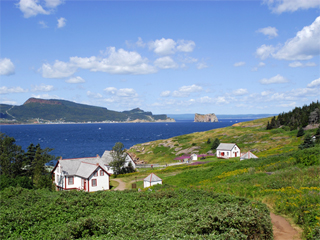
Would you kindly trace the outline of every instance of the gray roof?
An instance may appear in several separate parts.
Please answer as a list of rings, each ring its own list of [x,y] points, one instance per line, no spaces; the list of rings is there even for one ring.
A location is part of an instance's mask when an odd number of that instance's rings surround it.
[[[113,161],[113,158],[111,154],[111,151],[108,151],[106,150],[101,157],[101,159],[103,159],[104,164],[109,165],[109,163]],[[129,154],[127,154],[126,159],[126,161],[130,161],[131,157],[130,158]]]
[[[244,159],[258,158],[258,157],[249,151],[248,152],[241,156],[240,158],[241,160]]]
[[[109,166],[110,162],[114,161],[113,160],[112,156],[110,152],[111,151],[105,151],[103,155],[100,158],[98,154],[96,157],[83,158],[67,159],[60,159],[59,161],[61,168],[62,166],[62,171],[64,171],[66,175],[75,175],[87,178],[97,169],[99,165],[106,171],[107,171],[106,166]],[[127,153],[126,161],[130,161],[131,157]]]
[[[162,179],[157,176],[153,173],[152,173],[149,175],[145,178],[144,177],[144,181],[153,182],[158,181],[162,181]]]
[[[103,168],[103,165],[100,165],[98,162],[92,163],[94,159],[98,159],[96,158],[82,158],[80,159],[73,159],[59,160],[59,163],[61,167],[63,172],[67,175],[71,176],[76,175],[81,177],[88,178],[96,169],[100,167]],[[89,160],[88,162],[85,160]]]
[[[228,151],[232,150],[232,148],[237,144],[233,143],[220,143],[216,150],[228,150]]]

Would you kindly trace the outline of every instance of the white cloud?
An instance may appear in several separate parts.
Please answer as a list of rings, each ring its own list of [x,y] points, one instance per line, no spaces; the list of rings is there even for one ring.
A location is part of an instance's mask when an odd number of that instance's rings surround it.
[[[172,95],[174,97],[188,97],[191,93],[200,92],[203,90],[201,86],[198,86],[194,84],[193,85],[187,86],[183,86],[179,88],[179,90],[173,92]]]
[[[269,91],[264,91],[260,93],[262,94],[260,95],[265,96],[269,95],[273,92]]]
[[[97,99],[102,98],[102,95],[99,93],[94,93],[90,91],[87,91],[87,96],[91,98],[96,98]]]
[[[19,0],[21,1],[17,4],[20,10],[24,13],[24,17],[27,18],[38,15],[39,14],[43,14],[47,15],[50,14],[50,11],[48,11],[44,10],[42,6],[40,4],[36,4],[38,3],[38,0]]]
[[[233,64],[235,65],[233,66],[238,67],[243,66],[247,63],[243,62],[238,62]]]
[[[256,67],[252,68],[251,72],[252,71],[258,71],[258,68],[263,67],[266,65],[264,62],[260,62]]]
[[[320,16],[315,19],[315,20],[310,26],[306,26],[300,31],[296,35],[293,39],[289,39],[282,48],[272,56],[277,59],[292,60],[305,60],[313,58],[315,56],[320,54],[319,42],[320,36]]]
[[[317,64],[313,62],[309,62],[305,63],[305,66],[310,67],[318,66],[317,65]]]
[[[28,89],[24,89],[18,86],[19,87],[13,87],[9,88],[5,86],[1,86],[3,87],[0,87],[0,94],[16,93],[19,93],[28,92]]]
[[[177,50],[181,52],[192,52],[195,47],[195,45],[194,41],[188,40],[178,40],[178,43]]]
[[[138,41],[136,43],[137,46],[140,47],[145,47],[146,45],[146,43],[144,43],[141,37],[138,37]]]
[[[167,90],[168,91],[165,91],[161,92],[160,96],[163,97],[168,97],[169,96],[171,92]]]
[[[293,62],[289,64],[289,66],[294,68],[298,67],[302,67],[304,65],[300,62],[296,61],[297,62]]]
[[[62,78],[69,77],[75,73],[77,69],[77,67],[70,63],[66,63],[61,61],[56,60],[54,64],[52,65],[45,63],[47,64],[43,64],[41,69],[39,70],[42,71],[42,76],[45,78]]]
[[[57,20],[58,22],[57,27],[60,28],[64,27],[66,24],[66,19],[62,17]]]
[[[289,82],[289,80],[279,74],[275,76],[268,79],[266,78],[260,80],[259,82],[262,84],[272,84],[281,83],[285,83]]]
[[[70,57],[70,61],[66,63],[67,62],[56,61],[52,67],[50,64],[43,64],[41,69],[43,77],[48,78],[60,78],[69,77],[75,73],[78,68],[87,69],[94,72],[106,72],[112,74],[149,74],[154,73],[158,70],[156,68],[148,64],[148,58],[142,58],[141,55],[136,52],[129,52],[122,49],[116,51],[114,47],[109,47],[105,53],[109,57],[103,58],[93,56],[88,58],[86,57]]]
[[[17,105],[19,104],[15,101],[5,98],[0,98],[0,103],[3,104],[13,105]]]
[[[299,67],[312,67],[317,65],[313,62],[308,62],[304,64],[298,61],[297,61],[290,63],[289,66],[294,68]]]
[[[177,42],[172,39],[168,39],[162,38],[163,39],[158,39],[154,41],[149,42],[149,49],[160,55],[171,55],[177,52],[192,52],[195,47],[195,42],[191,40],[178,40]]]
[[[41,14],[47,15],[51,14],[56,7],[65,2],[62,0],[46,0],[44,1],[45,5],[45,9],[40,3],[39,5],[39,0],[20,0],[19,3],[16,4],[18,7],[23,13],[25,18],[27,18]]]
[[[167,39],[163,38],[159,40],[151,41],[149,44],[149,49],[154,50],[155,53],[162,55],[168,55],[173,54],[175,53],[175,49],[176,43],[173,39]]]
[[[284,107],[288,107],[292,108],[296,107],[296,102],[290,102],[292,103],[281,104],[278,106]]]
[[[278,30],[274,27],[270,27],[269,25],[269,27],[258,29],[257,32],[261,33],[268,36],[269,38],[273,38],[278,36],[277,32]]]
[[[203,69],[208,67],[206,63],[202,62],[203,63],[198,63],[197,65],[197,69],[200,69],[198,70]]]
[[[233,93],[234,95],[238,95],[239,96],[244,95],[248,93],[248,90],[247,89],[239,88],[241,89],[234,90]]]
[[[116,89],[118,88],[112,87],[108,87],[103,90],[109,94],[114,95],[118,97],[138,97],[138,95],[134,89],[130,88]]]
[[[60,97],[59,97],[56,95],[42,94],[36,95],[32,94],[32,97],[36,98],[47,99],[64,99]]]
[[[273,54],[275,52],[276,48],[271,45],[268,46],[264,44],[256,50],[256,56],[262,59],[263,60],[267,58]]]
[[[52,85],[48,85],[40,84],[42,85],[38,85],[32,86],[32,87],[31,91],[34,92],[48,92],[54,90],[54,87]]]
[[[45,0],[46,4],[46,6],[50,8],[54,8],[63,3],[64,3],[64,0]]]
[[[167,56],[165,57],[159,58],[155,60],[154,65],[162,69],[177,68],[178,66],[178,64],[174,62],[174,61],[171,57]]]
[[[13,63],[12,63],[10,59],[6,58],[2,58],[4,59],[0,59],[0,75],[11,75],[15,73],[15,67]]]
[[[317,0],[264,0],[264,3],[268,4],[269,8],[271,9],[273,13],[277,13],[279,14],[285,12],[293,12],[298,10],[301,9],[318,8],[320,7],[320,2]]]
[[[308,83],[307,87],[311,88],[315,87],[320,86],[320,78],[319,78],[315,80],[313,80],[309,85]]]
[[[75,77],[73,77],[65,81],[65,82],[74,84],[79,83],[83,83],[86,81],[84,79],[79,76]]]
[[[43,28],[48,28],[47,24],[43,21],[39,21],[39,23],[42,29]]]

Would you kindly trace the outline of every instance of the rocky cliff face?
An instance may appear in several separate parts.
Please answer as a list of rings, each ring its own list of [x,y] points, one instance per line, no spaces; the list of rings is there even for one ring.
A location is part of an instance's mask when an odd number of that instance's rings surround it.
[[[50,100],[40,99],[34,98],[30,98],[23,104],[25,105],[29,103],[38,103],[42,104],[57,105],[62,105],[62,103],[58,101]]]
[[[196,113],[195,115],[194,122],[218,122],[218,119],[214,113],[208,114],[202,115],[204,114],[198,114]]]

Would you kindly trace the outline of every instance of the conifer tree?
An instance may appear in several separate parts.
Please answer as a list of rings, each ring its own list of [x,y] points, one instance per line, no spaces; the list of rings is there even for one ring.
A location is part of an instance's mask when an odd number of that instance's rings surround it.
[[[302,127],[298,130],[297,137],[300,137],[304,135],[305,133]]]
[[[212,150],[214,150],[219,146],[220,142],[218,138],[216,138],[213,142],[213,143],[211,147]]]

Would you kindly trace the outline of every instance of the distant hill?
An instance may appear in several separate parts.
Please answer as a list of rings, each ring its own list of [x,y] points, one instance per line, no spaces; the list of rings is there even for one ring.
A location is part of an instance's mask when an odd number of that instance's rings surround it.
[[[115,121],[119,122],[130,121],[145,121],[149,122],[160,121],[174,121],[173,119],[169,119],[166,114],[158,115],[153,115],[152,112],[146,112],[138,108],[127,111],[120,112],[107,109],[108,108],[86,105],[64,100],[59,100],[55,99],[49,100],[33,98],[29,98],[23,105],[19,106],[0,104],[0,116],[1,120],[14,120],[20,122],[29,122],[35,119],[40,119],[44,122],[48,121],[63,122],[92,122]]]
[[[217,118],[220,119],[256,119],[269,117],[279,115],[277,114],[241,114],[229,115],[222,115],[216,114]],[[194,120],[195,114],[168,114],[167,113],[168,117],[173,118],[176,120]]]

